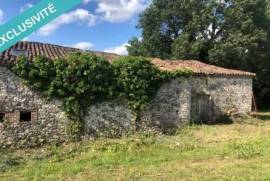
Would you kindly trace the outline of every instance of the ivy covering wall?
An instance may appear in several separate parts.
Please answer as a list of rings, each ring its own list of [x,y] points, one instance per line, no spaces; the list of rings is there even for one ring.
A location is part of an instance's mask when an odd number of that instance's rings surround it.
[[[79,139],[84,129],[84,117],[86,109],[90,106],[96,103],[111,100],[123,96],[127,99],[130,107],[135,113],[139,114],[153,98],[162,84],[170,79],[182,76],[189,76],[193,73],[188,70],[179,70],[174,72],[162,71],[149,61],[142,57],[135,57],[129,56],[121,57],[111,64],[104,59],[93,54],[89,53],[76,52],[71,54],[66,59],[61,59],[51,60],[45,57],[36,57],[33,62],[28,61],[26,57],[19,57],[17,62],[11,66],[11,70],[24,81],[25,84],[34,90],[40,92],[45,98],[50,99],[57,98],[62,100],[64,108],[70,120],[68,130],[71,139]]]

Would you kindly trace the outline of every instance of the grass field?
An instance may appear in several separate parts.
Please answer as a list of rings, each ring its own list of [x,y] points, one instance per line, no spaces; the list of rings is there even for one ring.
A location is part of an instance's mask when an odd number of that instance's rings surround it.
[[[234,124],[222,125],[203,125],[189,126],[179,131],[179,133],[173,136],[167,136],[161,135],[157,136],[143,135],[138,135],[120,139],[101,139],[93,141],[88,141],[60,146],[49,146],[37,149],[30,149],[13,151],[9,150],[0,151],[0,180],[9,180],[13,181],[18,180],[76,180],[270,180],[270,113],[262,113],[258,115],[258,119],[253,119],[237,120]]]

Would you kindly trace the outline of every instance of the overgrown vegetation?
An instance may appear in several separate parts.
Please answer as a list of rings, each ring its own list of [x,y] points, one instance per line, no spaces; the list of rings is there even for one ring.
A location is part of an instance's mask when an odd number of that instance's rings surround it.
[[[106,101],[121,96],[125,96],[129,103],[130,108],[137,114],[144,109],[154,96],[162,84],[167,80],[178,77],[191,75],[191,71],[187,70],[181,70],[174,72],[161,71],[149,61],[141,57],[130,57],[132,56],[121,57],[112,64],[102,58],[90,53],[84,53],[78,52],[70,55],[65,59],[59,59],[52,61],[45,57],[37,57],[33,62],[29,62],[25,57],[20,57],[16,64],[12,68],[13,72],[24,80],[25,83],[33,89],[40,92],[48,99],[55,98],[63,100],[65,111],[71,120],[68,129],[72,139],[79,139],[84,127],[84,123],[83,119],[86,109],[91,105],[102,101]]]
[[[178,77],[185,77],[191,75],[191,71],[187,70],[179,70],[174,72],[162,71],[155,66],[147,60],[142,57],[135,57],[130,56],[126,57],[122,57],[113,63],[116,73],[118,89],[118,92],[128,98],[131,109],[136,112],[140,111],[144,109],[148,102],[150,102],[153,97],[162,84],[166,81]]]
[[[243,119],[237,119],[234,124],[214,125],[194,125],[183,128],[176,135],[172,136],[144,134],[139,134],[119,139],[108,139],[100,138],[94,141],[85,141],[57,146],[48,146],[38,149],[12,150],[0,150],[0,178],[3,180],[90,180],[109,180],[149,180],[268,180],[270,177],[270,153],[269,149],[270,143],[270,124],[269,113],[263,113],[258,116],[263,116],[264,120],[260,120],[249,117]]]

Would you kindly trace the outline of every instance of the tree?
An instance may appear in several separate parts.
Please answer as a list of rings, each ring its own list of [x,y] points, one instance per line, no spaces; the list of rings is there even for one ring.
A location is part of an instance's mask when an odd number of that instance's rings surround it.
[[[148,55],[148,54],[142,43],[138,38],[134,37],[128,42],[130,46],[127,46],[127,49],[130,55],[137,56],[143,56],[147,57]]]
[[[157,57],[166,58],[170,57],[172,53],[171,46],[174,40],[181,34],[183,29],[188,23],[191,19],[190,15],[197,11],[199,8],[196,0],[192,0],[186,3],[186,1],[178,0],[174,1],[170,0],[153,0],[153,2],[148,9],[145,10],[140,16],[138,28],[142,28],[142,44],[150,56]],[[129,50],[133,49],[131,45]],[[131,50],[128,52],[132,54]]]
[[[270,56],[270,17],[269,2],[266,0],[153,0],[152,4],[140,15],[138,28],[142,29],[142,39],[139,44],[134,45],[136,39],[131,40],[128,50],[130,55],[134,54],[134,49],[140,49],[139,46],[145,49],[141,55],[166,59],[196,59],[204,62],[231,68],[240,69],[257,73],[257,78],[255,82],[255,89],[258,95],[263,96],[270,95],[270,80],[265,80],[265,74],[269,74],[270,64],[268,63]]]

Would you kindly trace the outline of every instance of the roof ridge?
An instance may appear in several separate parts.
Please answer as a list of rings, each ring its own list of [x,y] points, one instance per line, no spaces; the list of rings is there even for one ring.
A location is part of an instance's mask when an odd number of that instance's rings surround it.
[[[77,50],[81,50],[81,49],[68,46],[64,45],[54,44],[45,42],[33,41],[20,41],[16,43],[22,43],[22,42],[26,43],[41,44],[45,45],[54,46],[65,48],[76,49]]]
[[[256,74],[246,71],[238,70],[227,68],[222,67],[215,65],[205,63],[198,60],[163,60],[159,58],[154,58],[150,61],[153,61],[151,62],[160,68],[160,69],[169,70],[176,70],[182,68],[186,68],[191,69],[194,73],[195,74],[199,75],[203,74],[208,75],[226,75],[253,76],[251,77],[256,76]]]
[[[39,44],[37,43],[45,45],[54,46],[65,48],[73,49],[87,52],[102,53],[116,55],[120,56],[119,54],[108,52],[101,51],[95,50],[84,50],[77,48],[66,45],[62,45],[49,43],[36,41],[20,41],[17,43],[23,43],[21,42],[28,43],[32,43]]]

